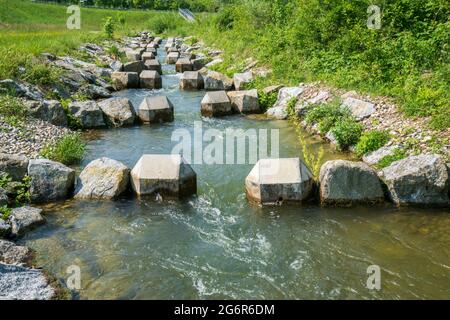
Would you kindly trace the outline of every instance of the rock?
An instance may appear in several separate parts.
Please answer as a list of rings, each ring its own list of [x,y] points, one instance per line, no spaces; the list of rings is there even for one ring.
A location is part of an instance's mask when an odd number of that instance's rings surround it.
[[[274,86],[270,86],[263,89],[263,93],[266,94],[278,93],[283,87],[282,85],[272,85]]]
[[[112,82],[113,82],[116,89],[119,90],[130,88],[138,88],[139,86],[139,74],[135,72],[113,72],[111,76]]]
[[[134,62],[129,62],[124,64],[123,68],[124,72],[135,72],[138,74],[140,74],[145,68],[145,66],[143,61],[132,61]]]
[[[88,85],[80,89],[80,92],[86,96],[90,99],[94,99],[95,100],[100,99],[107,98],[111,97],[111,92],[106,89],[100,86],[94,85]]]
[[[31,178],[30,185],[30,198],[33,203],[42,203],[66,199],[70,197],[73,190],[75,178],[75,171],[72,169],[60,163],[45,159],[33,159],[29,161],[28,174]]]
[[[80,199],[115,199],[128,189],[130,169],[120,162],[107,158],[100,158],[89,163],[83,170],[78,179],[75,194],[75,198]]]
[[[341,147],[333,132],[331,131],[330,131],[326,133],[325,137],[329,142],[332,146],[339,150],[342,149],[342,145]],[[321,130],[317,130],[318,132]]]
[[[341,106],[341,107],[349,110],[350,112],[355,118],[358,121],[362,120],[368,117],[375,112],[375,105],[372,103],[350,97],[346,97],[343,102]]]
[[[154,59],[150,60],[146,60],[144,64],[146,70],[152,70],[157,71],[161,76],[162,74],[162,69],[161,65],[158,60]]]
[[[127,58],[131,61],[139,61],[141,58],[141,52],[136,50],[127,50],[125,53]]]
[[[204,83],[202,75],[197,71],[185,71],[181,77],[180,80],[180,88],[183,90],[200,90],[204,88]]]
[[[157,123],[170,122],[174,121],[174,111],[173,106],[171,102],[167,97],[163,96],[159,96],[155,97],[147,97],[144,99],[139,107],[139,112],[138,112],[140,120],[145,123]]]
[[[445,161],[439,155],[420,155],[418,156],[412,156],[395,162],[390,166],[382,170],[382,177],[389,190],[391,200],[398,205],[416,205],[439,206],[448,206],[449,202],[448,195],[448,173]]]
[[[145,70],[140,73],[140,86],[141,88],[154,89],[158,89],[162,88],[162,79],[160,75],[157,71],[151,70]]]
[[[204,76],[203,75],[204,79],[205,90],[214,91],[220,91],[222,90],[229,91],[233,89],[233,80],[222,74],[218,72],[208,70],[206,74]]]
[[[8,204],[9,200],[8,195],[6,190],[0,187],[0,207],[5,206]]]
[[[101,101],[98,105],[103,112],[107,119],[107,123],[111,126],[116,127],[129,126],[134,124],[136,119],[136,115],[135,110],[130,100],[127,98],[114,97],[106,100]]]
[[[279,159],[262,159],[257,162],[245,180],[246,193],[249,200],[256,201],[265,204],[270,204],[284,202],[299,202],[307,200],[312,196],[314,188],[314,182],[312,174],[303,162],[298,158],[283,158]]]
[[[131,183],[134,191],[139,195],[149,195],[158,193],[163,196],[169,196],[182,197],[196,194],[197,187],[196,174],[189,164],[179,155],[143,155],[137,163],[131,172]]]
[[[5,79],[0,81],[0,92],[14,92],[18,96],[23,97],[30,100],[44,100],[44,94],[38,87],[30,85],[20,82],[9,79]]]
[[[11,235],[14,237],[18,237],[22,236],[29,231],[33,230],[36,227],[45,223],[45,219],[41,216],[42,209],[35,208],[26,206],[27,207],[14,208],[9,218],[9,221],[11,225]]]
[[[67,117],[65,112],[62,106],[59,101],[53,100],[41,100],[43,101],[26,100],[25,105],[30,112],[33,117],[46,121],[58,126],[67,126]]]
[[[239,91],[241,90],[245,90],[248,85],[249,84],[250,84],[253,79],[253,73],[250,71],[243,73],[238,73],[234,74],[233,80],[234,84],[235,90]]]
[[[0,153],[0,172],[6,173],[14,181],[22,181],[27,173],[29,160],[25,156],[17,155],[12,154]]]
[[[192,59],[193,71],[198,71],[202,69],[205,65],[205,58],[201,57],[202,58],[198,58]]]
[[[151,52],[147,52],[149,51],[145,52],[142,55],[142,59],[144,62],[145,64],[145,61],[155,59],[155,55]]]
[[[177,52],[171,52],[167,55],[166,62],[168,64],[176,64],[176,61],[177,63],[179,57],[179,53]]]
[[[76,101],[69,104],[69,109],[74,116],[74,117],[78,119],[83,127],[87,129],[90,128],[100,128],[106,126],[104,119],[103,112],[95,101]]]
[[[400,147],[396,146],[385,146],[362,157],[362,160],[369,165],[373,166],[377,164],[382,159],[387,156],[390,156],[394,154],[397,149]]]
[[[1,218],[0,219],[0,238],[5,238],[9,236],[11,232],[11,225]]]
[[[147,48],[146,51],[147,52],[149,52],[153,54],[154,58],[157,56],[157,49],[152,47],[151,48]]]
[[[375,171],[366,164],[362,162],[355,162],[342,160],[329,161],[322,165],[319,178],[320,184],[320,195],[322,204],[327,205],[331,205],[346,206],[361,203],[381,203],[384,199],[384,195],[381,182]]]
[[[328,101],[332,96],[328,91],[319,91],[317,95],[305,101],[300,99],[297,103],[295,107],[295,111],[296,113],[299,117],[305,117],[311,105],[316,105],[324,103]]]
[[[190,60],[186,58],[181,58],[177,60],[176,65],[176,72],[181,73],[182,73],[186,71],[191,71],[193,70],[193,66]]]
[[[215,65],[219,64],[223,62],[223,59],[221,58],[217,58],[213,60],[205,65],[205,67],[209,68]]]
[[[20,265],[18,264],[25,264],[29,263],[32,258],[33,254],[32,250],[27,247],[23,246],[17,246],[12,242],[4,240],[0,240],[0,263]]]
[[[202,116],[209,117],[218,117],[232,114],[233,111],[230,100],[227,95],[225,91],[213,91],[207,93],[204,97],[201,102],[201,112]]]
[[[286,87],[279,90],[277,101],[273,107],[267,110],[267,116],[277,119],[282,120],[288,118],[287,107],[291,99],[298,99],[304,91],[304,87]]]
[[[114,71],[112,72],[119,71],[123,71],[123,63],[121,61],[117,60],[113,60],[109,65],[109,67]]]
[[[55,291],[50,284],[48,279],[42,270],[32,269],[15,265],[9,265],[0,263],[0,298],[8,300],[49,300],[55,297]]]
[[[235,112],[239,113],[248,114],[253,114],[262,113],[259,105],[257,89],[252,90],[238,91],[232,91],[227,93]]]

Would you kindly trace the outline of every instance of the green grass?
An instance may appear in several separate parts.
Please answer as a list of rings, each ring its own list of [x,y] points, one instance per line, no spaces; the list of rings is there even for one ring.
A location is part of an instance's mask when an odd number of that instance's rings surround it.
[[[0,95],[0,114],[5,122],[10,125],[14,127],[21,127],[25,120],[28,113],[27,109],[23,105],[18,98],[8,94],[4,95]]]
[[[84,142],[78,133],[73,133],[65,136],[55,143],[47,146],[41,150],[40,155],[45,158],[59,162],[68,165],[76,164],[80,162],[84,156],[85,148],[85,144]]]
[[[258,100],[261,110],[265,111],[270,108],[274,106],[277,100],[278,96],[278,92],[276,92],[266,93],[260,90],[258,90]]]
[[[12,209],[8,207],[5,205],[6,206],[1,206],[0,209],[0,219],[7,220],[12,212]]]
[[[365,132],[362,136],[355,148],[356,154],[360,157],[373,151],[377,150],[385,145],[389,141],[390,137],[389,133],[385,131],[373,130],[374,131]]]
[[[403,149],[397,148],[399,149],[395,149],[394,153],[391,155],[386,156],[379,161],[377,165],[377,167],[381,169],[390,166],[393,162],[401,160],[407,157],[407,154],[405,150]]]

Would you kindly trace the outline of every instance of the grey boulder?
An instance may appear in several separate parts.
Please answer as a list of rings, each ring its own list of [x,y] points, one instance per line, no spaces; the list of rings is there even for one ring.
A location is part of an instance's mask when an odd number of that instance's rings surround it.
[[[42,213],[42,209],[30,207],[26,206],[27,207],[14,208],[9,218],[9,221],[11,225],[11,235],[14,237],[18,237],[23,236],[27,232],[32,230],[38,226],[44,224],[45,220],[41,214]]]
[[[12,154],[0,153],[0,173],[3,172],[9,175],[10,178],[14,181],[21,181],[27,174],[29,160],[25,156],[17,155]]]
[[[38,101],[28,100],[25,104],[27,108],[34,117],[51,123],[52,124],[58,126],[67,126],[67,116],[65,111],[60,102],[55,100],[48,100]]]
[[[99,101],[98,105],[103,112],[106,118],[107,123],[111,126],[116,127],[129,126],[134,124],[136,117],[136,113],[131,101],[127,98],[114,97],[100,102]]]
[[[75,101],[70,104],[69,108],[71,112],[80,122],[83,128],[89,129],[92,128],[101,128],[106,126],[104,119],[103,112],[95,101]]]
[[[12,242],[4,240],[0,240],[0,262],[8,264],[27,264],[32,259],[33,253],[31,249],[27,247],[23,246],[19,246]]]

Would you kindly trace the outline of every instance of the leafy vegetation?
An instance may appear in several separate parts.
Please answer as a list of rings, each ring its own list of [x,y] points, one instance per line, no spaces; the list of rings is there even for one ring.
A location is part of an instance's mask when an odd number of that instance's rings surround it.
[[[384,157],[378,162],[377,167],[380,168],[384,168],[389,166],[394,162],[400,160],[401,160],[407,157],[407,154],[405,150],[400,148],[396,149],[392,155],[390,155]]]
[[[0,207],[0,219],[7,220],[12,212],[12,209],[5,205]]]
[[[0,95],[0,116],[2,116],[4,121],[8,124],[14,127],[20,127],[27,116],[28,112],[26,108],[19,99],[11,95]]]
[[[265,111],[270,108],[275,104],[277,100],[278,94],[277,92],[266,93],[262,91],[258,91],[258,99],[261,110]]]
[[[361,157],[366,154],[371,152],[377,150],[385,145],[389,141],[390,137],[389,133],[385,131],[373,130],[374,131],[365,132],[362,136],[360,140],[355,147],[356,153],[359,157]]]
[[[103,27],[103,31],[106,36],[108,39],[112,39],[114,35],[114,31],[115,27],[113,18],[111,17],[107,17],[105,20]]]
[[[71,133],[73,134],[68,134],[55,143],[47,146],[41,150],[40,155],[43,157],[68,165],[79,163],[82,159],[84,155],[85,149],[85,144],[81,137],[79,133]]]
[[[363,129],[363,125],[357,122],[353,118],[347,117],[349,118],[343,118],[338,120],[334,125],[331,130],[331,132],[335,138],[338,144],[339,149],[344,150],[353,145],[357,144],[361,136]]]
[[[6,190],[9,190],[9,192],[13,197],[14,203],[17,207],[26,203],[29,203],[30,199],[30,195],[29,191],[30,185],[30,176],[25,176],[20,182],[12,181],[11,177],[7,173],[2,173],[0,176],[0,187]]]
[[[341,119],[350,117],[350,115],[346,109],[341,108],[338,100],[328,104],[323,104],[314,107],[309,110],[305,119],[306,123],[310,125],[317,124],[319,129],[320,133],[325,134],[329,132],[337,122]]]
[[[37,85],[49,85],[58,83],[60,73],[61,73],[60,69],[56,68],[44,63],[39,63],[38,61],[34,61],[33,65],[28,65],[25,69],[25,74],[23,77],[24,80],[30,83]]]

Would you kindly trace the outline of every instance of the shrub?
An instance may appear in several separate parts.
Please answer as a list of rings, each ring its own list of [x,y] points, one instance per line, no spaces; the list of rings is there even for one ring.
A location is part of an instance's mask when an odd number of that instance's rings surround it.
[[[234,15],[233,8],[231,7],[223,7],[218,13],[216,17],[215,23],[217,28],[219,31],[223,31],[228,30],[233,28],[234,18],[235,20]]]
[[[112,17],[108,17],[103,21],[105,21],[103,27],[103,31],[106,37],[110,39],[113,38],[114,34],[114,28],[115,30],[114,22]]]
[[[159,15],[149,21],[149,27],[153,32],[157,34],[161,34],[169,30],[177,28],[176,27],[176,21],[177,20],[172,17],[165,15]]]
[[[10,95],[0,95],[0,116],[3,116],[3,120],[8,124],[15,127],[19,127],[23,122],[28,114],[28,110],[26,108],[19,99]]]
[[[59,78],[60,72],[58,69],[42,63],[36,63],[27,68],[23,79],[26,81],[36,85],[51,85],[59,82]]]
[[[297,102],[297,98],[296,97],[292,97],[288,102],[288,103],[286,107],[286,111],[289,118],[292,118],[296,116],[295,107]]]
[[[407,154],[405,150],[400,148],[396,149],[392,155],[390,155],[384,157],[378,162],[377,167],[381,169],[389,166],[394,162],[406,158]]]
[[[260,91],[258,91],[258,99],[261,110],[265,111],[270,108],[273,107],[276,102],[278,97],[278,93],[277,92],[267,93]]]
[[[331,131],[338,143],[339,148],[342,150],[347,149],[348,147],[358,143],[362,133],[363,125],[357,122],[354,119],[346,117],[348,118],[343,118],[336,122],[334,126]]]
[[[79,163],[82,159],[84,155],[85,149],[85,144],[81,137],[79,133],[71,133],[73,134],[68,134],[55,143],[49,145],[42,149],[40,153],[41,156],[68,165]]]
[[[9,208],[5,205],[6,206],[1,206],[0,209],[0,219],[7,220],[9,217],[12,211],[12,210],[13,209]]]
[[[390,137],[388,132],[384,131],[375,130],[364,133],[360,140],[357,144],[355,149],[358,156],[361,157],[366,154],[373,151],[377,150],[385,145],[389,141]]]
[[[345,118],[349,118],[350,116],[347,110],[341,109],[338,101],[328,104],[322,104],[311,109],[308,113],[305,119],[308,124],[313,124],[317,123],[319,130],[323,135],[329,132],[338,121]]]

